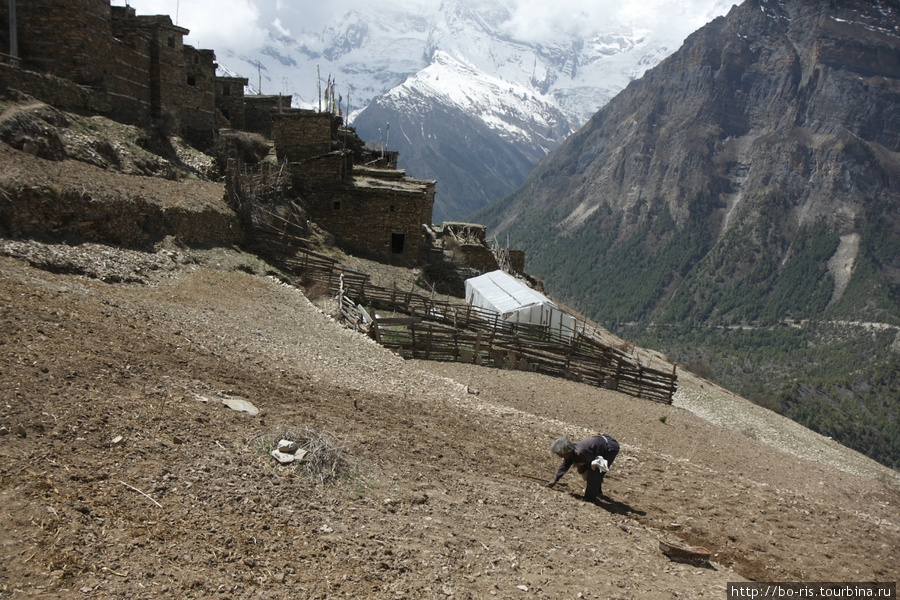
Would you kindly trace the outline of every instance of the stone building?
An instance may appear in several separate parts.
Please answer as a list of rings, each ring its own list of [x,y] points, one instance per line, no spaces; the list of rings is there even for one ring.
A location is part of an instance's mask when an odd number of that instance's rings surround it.
[[[294,109],[289,111],[271,114],[272,124],[272,138],[274,142],[278,160],[297,163],[335,150],[334,143],[337,139],[342,120],[328,112],[320,112],[309,110]]]
[[[104,114],[123,121],[142,124],[154,119],[166,122],[193,141],[211,140],[217,127],[216,113],[215,56],[213,50],[198,50],[182,42],[189,30],[173,24],[168,15],[138,16],[132,7],[111,7],[109,0],[15,0],[15,47],[11,47],[14,36],[4,35],[4,49],[17,56],[13,66],[8,65],[1,71],[5,83],[63,108],[81,109],[106,108]],[[55,95],[51,86],[37,85],[33,72],[63,79],[85,88],[84,93]],[[0,31],[9,32],[11,15],[9,2],[0,2]]]
[[[242,129],[246,131],[260,134],[269,139],[274,138],[273,125],[273,115],[291,108],[292,96],[278,95],[253,95],[244,97],[244,104],[245,120]]]
[[[245,102],[244,89],[248,82],[248,78],[236,77],[215,77],[215,91],[216,105],[220,118],[219,122],[220,128],[230,128],[244,130],[245,126]]]
[[[383,256],[399,256],[411,264],[419,263],[423,240],[423,226],[430,226],[434,201],[435,181],[411,179],[401,170],[396,169],[396,153],[389,155],[387,160],[379,153],[365,149],[361,141],[352,131],[342,127],[342,118],[328,113],[294,109],[272,114],[274,142],[279,161],[289,165],[295,190],[306,203],[311,219],[333,235],[340,245],[351,251]]]

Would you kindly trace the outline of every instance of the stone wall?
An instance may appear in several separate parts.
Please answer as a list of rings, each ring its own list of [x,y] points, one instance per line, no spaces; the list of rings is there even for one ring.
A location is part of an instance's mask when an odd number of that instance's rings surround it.
[[[520,250],[507,250],[508,253],[510,265],[514,272],[525,274],[525,252]]]
[[[0,63],[0,93],[7,88],[17,89],[35,97],[46,103],[50,104],[64,110],[73,110],[100,113],[108,113],[111,109],[110,99],[108,95],[99,93],[92,89],[52,75],[34,72],[12,67],[5,63]]]
[[[270,139],[273,139],[273,123],[272,114],[291,110],[291,97],[279,95],[252,95],[244,97],[244,103],[245,121],[244,130],[262,135]]]
[[[293,110],[272,114],[272,138],[275,144],[277,157],[280,162],[300,162],[313,157],[332,152],[332,141],[336,136],[337,129],[340,125],[341,119],[328,113],[322,113],[309,110]]]
[[[457,248],[458,259],[464,264],[475,270],[483,273],[497,270],[499,267],[492,251],[487,246],[476,244],[462,244]]]
[[[227,126],[239,130],[245,130],[245,103],[244,88],[248,83],[248,79],[239,77],[215,77],[214,82],[216,107],[228,122]]]
[[[214,137],[217,126],[216,122],[215,75],[216,67],[214,51],[208,50],[199,50],[186,44],[182,52],[184,60],[183,76],[187,87],[176,98],[176,111],[181,122],[181,127],[191,141],[204,145],[210,145]]]
[[[111,46],[110,5],[109,0],[30,0],[26,2],[17,2],[16,7],[18,48],[23,68],[64,77],[82,85],[101,86],[103,82],[103,67],[111,55]],[[9,31],[9,2],[1,2],[0,7],[0,21]]]
[[[354,178],[353,184],[343,184],[330,199],[330,206],[318,205],[314,220],[325,229],[334,235],[341,245],[352,251],[383,255],[399,255],[413,264],[418,263],[422,242],[421,210],[427,191],[426,186],[407,182],[391,186],[380,186],[368,179]]]
[[[7,189],[7,201],[0,205],[0,227],[14,237],[51,232],[59,236],[71,235],[91,241],[114,244],[132,248],[145,248],[171,235],[184,244],[240,244],[244,239],[244,233],[235,212],[212,208],[189,210],[179,206],[163,206],[138,198],[107,198],[95,200],[79,191],[59,192],[53,189],[26,188],[14,190]]]

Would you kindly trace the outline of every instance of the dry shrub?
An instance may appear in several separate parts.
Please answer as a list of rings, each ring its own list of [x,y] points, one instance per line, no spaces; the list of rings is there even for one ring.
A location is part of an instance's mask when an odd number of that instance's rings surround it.
[[[347,442],[326,431],[318,431],[306,426],[300,428],[286,427],[274,438],[267,435],[259,437],[256,442],[259,449],[267,453],[276,446],[280,440],[288,440],[298,443],[301,449],[306,451],[304,458],[298,463],[294,463],[306,476],[321,484],[343,481],[355,481],[361,478],[361,466],[359,461],[351,455]]]
[[[329,292],[329,288],[327,282],[319,280],[309,279],[304,279],[303,285],[306,297],[312,302],[318,301],[328,296]]]
[[[264,136],[253,133],[237,131],[222,131],[217,139],[214,150],[215,158],[224,166],[229,158],[234,158],[249,164],[257,164],[268,155],[270,148],[269,143]]]

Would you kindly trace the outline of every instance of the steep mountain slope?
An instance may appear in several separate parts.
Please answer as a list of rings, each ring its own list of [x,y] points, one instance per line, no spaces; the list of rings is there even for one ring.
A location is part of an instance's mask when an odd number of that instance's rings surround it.
[[[528,267],[572,303],[615,330],[632,321],[681,361],[705,362],[719,380],[868,451],[890,465],[900,460],[900,434],[896,427],[896,375],[882,376],[896,371],[900,314],[900,23],[898,1],[824,3],[807,0],[749,0],[690,36],[680,50],[628,87],[538,167],[520,189],[477,216],[529,253]],[[811,327],[785,331],[784,320],[834,328],[811,333]],[[877,431],[847,431],[858,416]],[[755,355],[733,358],[749,346],[765,349]],[[881,323],[850,330],[848,323]],[[680,343],[691,333],[690,349]]]
[[[460,63],[442,51],[436,51],[431,65],[385,95],[374,100],[354,121],[357,133],[365,139],[378,141],[400,152],[400,166],[417,177],[437,180],[441,202],[436,203],[433,218],[435,222],[458,219],[492,200],[503,196],[522,183],[532,167],[573,130],[566,116],[556,107],[539,98],[527,87],[488,76]]]
[[[896,581],[899,567],[891,549],[900,546],[900,474],[679,369],[679,390],[671,406],[540,373],[404,358],[338,322],[339,304],[313,279],[303,292],[279,266],[236,249],[242,225],[225,198],[224,184],[166,168],[134,144],[138,130],[17,99],[0,109],[5,119],[16,118],[60,142],[62,152],[44,157],[0,144],[0,339],[0,596],[257,600],[261,598],[674,598],[723,597],[729,581]],[[560,465],[547,447],[560,433],[580,438],[603,430],[623,445],[597,503],[581,502],[581,480],[571,472],[552,490],[543,484]],[[345,255],[322,245],[341,264],[371,274],[375,284],[411,290],[421,273]],[[711,562],[684,565],[661,552],[659,539],[707,547]],[[285,466],[269,453],[284,438],[304,444],[305,458]]]

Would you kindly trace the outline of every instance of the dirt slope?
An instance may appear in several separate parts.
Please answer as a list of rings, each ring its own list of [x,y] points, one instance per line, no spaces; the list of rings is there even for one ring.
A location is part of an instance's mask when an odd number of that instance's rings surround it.
[[[539,375],[453,364],[406,361],[336,323],[299,291],[264,274],[270,269],[256,258],[230,250],[190,250],[168,241],[145,253],[95,244],[58,245],[0,238],[0,598],[569,598],[719,598],[734,579],[896,581],[899,575],[900,499],[894,473],[684,373],[674,408]],[[83,163],[44,161],[0,145],[0,202],[21,185],[83,191],[96,199],[124,197],[195,212],[224,211],[221,185],[192,180],[169,182],[111,173]],[[578,476],[569,473],[554,490],[542,486],[560,462],[547,451],[551,440],[563,432],[575,438],[601,431],[613,434],[624,446],[603,489],[611,498],[594,505],[581,502]],[[267,453],[278,438],[306,430],[336,435],[354,469],[327,485],[305,475],[302,466],[281,466]],[[660,536],[705,546],[714,552],[710,565],[672,563],[657,548]],[[261,409],[256,415],[233,411],[221,401],[242,398]],[[350,267],[375,270],[379,284],[389,285],[390,271],[353,258]]]
[[[0,458],[0,596],[131,598],[680,598],[723,597],[728,580],[898,580],[900,494],[882,483],[789,455],[688,412],[545,376],[444,363],[406,361],[338,325],[299,292],[267,276],[254,258],[220,250],[201,252],[169,247],[155,254],[117,250],[114,263],[136,274],[131,283],[108,284],[90,276],[91,266],[109,261],[111,249],[89,244],[75,247],[4,241],[0,266]],[[549,478],[559,463],[546,448],[560,432],[577,438],[602,429],[624,442],[604,489],[611,499],[595,505],[580,502],[577,476],[569,473],[554,490],[527,476]],[[306,427],[342,438],[359,474],[328,485],[315,482],[294,466],[280,466],[267,454],[269,440]],[[715,553],[711,565],[673,563],[657,549],[660,535],[704,545]],[[38,255],[87,275],[59,274],[28,265]],[[226,408],[221,399],[245,398],[261,410],[254,416]]]

